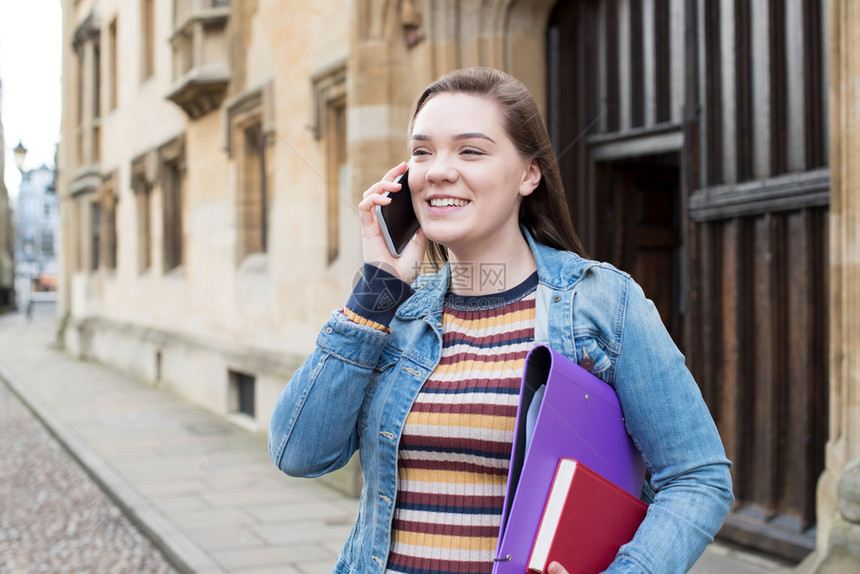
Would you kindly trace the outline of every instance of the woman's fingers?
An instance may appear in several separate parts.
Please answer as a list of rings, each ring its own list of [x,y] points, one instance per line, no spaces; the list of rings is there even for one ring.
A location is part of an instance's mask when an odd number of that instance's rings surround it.
[[[402,162],[387,172],[380,181],[375,183],[364,192],[362,201],[359,204],[359,211],[362,222],[367,226],[372,226],[375,221],[375,215],[374,210],[377,205],[385,205],[391,202],[391,198],[383,194],[387,192],[397,193],[402,187],[402,184],[393,182],[397,177],[406,171],[407,166],[406,162]]]
[[[400,162],[402,163],[387,172],[380,181],[374,184],[363,193],[363,198],[367,198],[371,195],[384,193],[386,191],[392,191],[392,192],[400,190],[402,186],[400,183],[394,183],[394,180],[400,175],[406,171],[407,162]]]
[[[383,181],[393,181],[396,177],[405,172],[408,166],[407,162],[404,161],[399,164],[387,172],[385,176],[383,177]]]
[[[547,568],[547,574],[568,574],[568,572],[561,564],[554,560]]]
[[[361,201],[359,205],[359,212],[361,220],[365,225],[370,226],[375,222],[375,207],[378,205],[386,205],[392,201],[391,197],[379,194],[372,194]]]
[[[377,205],[384,205],[390,203],[392,200],[392,198],[383,194],[370,194],[362,200],[359,204],[359,209],[369,209]]]

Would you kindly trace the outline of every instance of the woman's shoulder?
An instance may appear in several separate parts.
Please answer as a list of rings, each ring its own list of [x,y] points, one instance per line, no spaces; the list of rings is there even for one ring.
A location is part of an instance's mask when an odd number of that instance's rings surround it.
[[[538,265],[538,272],[542,282],[553,287],[564,289],[583,284],[598,283],[609,283],[621,286],[631,281],[630,275],[607,262],[587,258],[570,251],[554,249],[540,244],[538,249],[534,250],[535,258]]]

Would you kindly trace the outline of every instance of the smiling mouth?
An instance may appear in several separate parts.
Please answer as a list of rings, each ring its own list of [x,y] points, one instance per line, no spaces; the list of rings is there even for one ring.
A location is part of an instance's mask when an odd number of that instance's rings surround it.
[[[471,202],[467,200],[452,198],[434,198],[429,200],[430,207],[461,207],[466,205]]]

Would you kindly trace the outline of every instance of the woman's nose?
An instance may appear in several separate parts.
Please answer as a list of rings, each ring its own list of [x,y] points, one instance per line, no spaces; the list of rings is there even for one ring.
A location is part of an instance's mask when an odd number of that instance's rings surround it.
[[[436,158],[429,167],[426,173],[426,180],[431,183],[437,184],[445,182],[451,183],[457,181],[459,176],[458,172],[454,166],[443,158]]]

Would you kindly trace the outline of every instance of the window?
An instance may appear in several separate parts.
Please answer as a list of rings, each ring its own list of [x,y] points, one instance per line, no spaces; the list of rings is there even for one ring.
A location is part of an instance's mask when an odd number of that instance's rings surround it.
[[[151,230],[151,187],[148,185],[136,193],[137,208],[138,214],[138,242],[139,272],[146,272],[151,266],[151,239],[152,235]]]
[[[326,214],[327,228],[327,262],[330,264],[336,260],[339,254],[340,228],[339,220],[340,214],[341,192],[346,184],[346,176],[345,169],[347,164],[346,133],[346,99],[345,97],[329,102],[327,108],[326,152],[327,178],[329,187],[327,194]]]
[[[155,63],[155,33],[154,0],[141,0],[141,76],[142,82],[153,76]]]
[[[93,118],[91,124],[90,143],[91,141],[91,151],[89,159],[89,163],[98,163],[100,160],[100,129],[101,107],[101,57],[100,44],[96,42],[93,48],[93,79],[91,91],[91,95],[93,103]]]
[[[91,232],[90,242],[91,252],[90,270],[97,271],[99,266],[100,256],[101,230],[101,205],[97,202],[92,202],[90,206]]]
[[[183,264],[183,260],[182,189],[182,176],[178,164],[174,162],[166,162],[164,168],[164,176],[162,180],[162,189],[164,209],[164,268],[166,272]]]
[[[117,79],[118,67],[117,62],[118,56],[117,33],[117,20],[115,17],[111,22],[108,29],[109,69],[109,109],[114,110],[118,104],[118,77]]]
[[[231,370],[232,371],[228,371],[229,381],[229,385],[228,410],[231,412],[244,414],[250,417],[255,417],[255,377],[251,375]]]
[[[341,63],[314,75],[313,84],[316,105],[315,114],[315,136],[324,146],[326,161],[327,198],[326,203],[326,245],[327,261],[330,265],[339,256],[341,191],[347,183],[346,108],[346,64]]]
[[[151,266],[152,240],[151,208],[152,180],[149,167],[155,163],[155,151],[141,155],[132,161],[132,181],[131,186],[135,195],[138,248],[138,272],[143,273],[149,270]]]
[[[55,252],[54,251],[54,235],[52,231],[41,231],[41,251],[43,256],[48,257],[53,257]]]
[[[267,151],[273,129],[267,119],[272,99],[270,84],[265,87],[234,96],[226,104],[227,117],[226,132],[227,147],[230,157],[235,159],[237,174],[236,211],[237,241],[237,264],[242,262],[248,255],[267,252],[269,248],[268,238],[270,197]]]
[[[93,112],[93,118],[97,120],[101,117],[101,47],[99,43],[95,43],[93,47],[93,64],[92,85],[91,90],[93,105],[92,114]]]
[[[160,149],[161,163],[161,172],[160,183],[162,194],[163,218],[163,257],[164,271],[168,271],[183,265],[183,249],[184,235],[183,230],[184,162],[184,139],[180,137],[164,146]]]
[[[85,51],[79,47],[76,52],[77,76],[77,96],[76,109],[77,127],[82,128],[84,121],[84,98],[86,81],[85,68]]]
[[[239,246],[239,260],[252,253],[267,253],[268,207],[266,174],[265,145],[262,127],[259,119],[242,128],[243,149],[240,160],[241,166],[240,190],[238,194]]]
[[[83,49],[78,48],[76,55],[77,65],[77,116],[76,149],[76,164],[79,166],[84,163],[84,136],[85,130],[84,107],[84,100],[86,80],[85,69],[85,54]]]
[[[76,90],[77,100],[75,104],[77,128],[75,146],[77,150],[77,166],[82,166],[99,162],[99,119],[101,114],[100,106],[100,29],[95,15],[91,13],[74,32],[72,45],[76,55],[77,70],[75,75],[77,83]]]
[[[101,204],[102,226],[101,231],[103,266],[109,270],[115,270],[117,263],[117,237],[116,214],[117,199],[115,181],[116,176],[113,174],[106,178],[103,185],[100,200]]]

